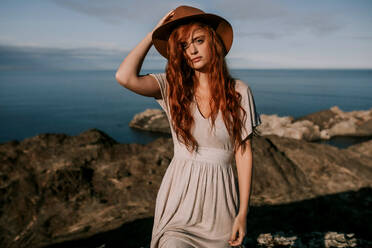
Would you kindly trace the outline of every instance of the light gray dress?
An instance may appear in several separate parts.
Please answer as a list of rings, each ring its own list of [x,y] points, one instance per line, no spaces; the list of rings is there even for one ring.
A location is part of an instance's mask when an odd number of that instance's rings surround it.
[[[198,143],[199,149],[197,153],[190,153],[183,144],[179,142],[172,127],[171,131],[174,145],[174,155],[163,177],[157,196],[154,217],[154,223],[150,248],[221,248],[230,247],[228,241],[230,237],[234,219],[238,212],[239,206],[238,183],[234,176],[232,166],[232,160],[234,156],[233,147],[223,120],[221,111],[219,112],[215,123],[216,128],[211,129],[210,118],[203,118],[195,101],[191,105],[191,112],[195,120],[195,126],[191,131]],[[254,100],[250,87],[238,79],[235,88],[242,96],[242,105],[247,114],[247,120],[242,131],[242,138],[246,137],[252,132],[252,128],[262,123],[256,109]],[[158,82],[162,95],[162,99],[156,99],[167,115],[169,121],[171,119],[169,103],[166,97],[168,88],[165,73],[151,74]]]

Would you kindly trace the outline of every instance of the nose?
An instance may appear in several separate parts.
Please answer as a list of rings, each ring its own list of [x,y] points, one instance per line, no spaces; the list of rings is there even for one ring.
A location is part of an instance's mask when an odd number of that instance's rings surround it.
[[[196,54],[198,52],[197,48],[194,43],[191,43],[190,48],[191,55],[192,54]]]

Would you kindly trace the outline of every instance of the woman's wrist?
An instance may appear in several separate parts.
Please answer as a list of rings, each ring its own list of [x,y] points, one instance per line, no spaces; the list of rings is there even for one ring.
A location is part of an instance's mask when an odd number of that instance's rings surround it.
[[[247,214],[242,213],[238,213],[238,216],[237,214],[236,218],[245,219],[247,218]]]
[[[248,214],[249,210],[249,206],[246,210],[239,210],[237,217],[238,216],[242,218],[246,218]]]

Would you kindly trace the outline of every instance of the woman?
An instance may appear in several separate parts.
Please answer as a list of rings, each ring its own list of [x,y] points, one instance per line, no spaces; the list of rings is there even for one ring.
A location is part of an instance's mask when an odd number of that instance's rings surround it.
[[[170,123],[174,147],[174,156],[164,176],[157,195],[151,247],[228,247],[241,245],[246,232],[246,219],[249,207],[249,198],[251,189],[252,161],[251,136],[255,129],[261,122],[256,110],[252,93],[249,87],[240,80],[234,80],[229,74],[225,61],[225,56],[231,47],[233,34],[231,25],[224,18],[187,6],[180,6],[163,17],[155,28],[129,53],[120,66],[116,74],[117,81],[126,88],[142,95],[154,97],[164,110]],[[168,61],[165,73],[138,76],[143,60],[152,44]],[[238,187],[233,174],[232,160],[235,155],[238,174]]]

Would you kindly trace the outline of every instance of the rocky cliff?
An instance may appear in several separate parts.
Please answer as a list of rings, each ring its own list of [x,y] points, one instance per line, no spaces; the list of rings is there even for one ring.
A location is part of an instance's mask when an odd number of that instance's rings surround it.
[[[151,238],[152,219],[157,191],[160,185],[162,177],[173,155],[173,145],[171,139],[160,138],[146,145],[130,144],[120,144],[98,129],[91,129],[76,136],[70,136],[63,134],[42,134],[20,141],[12,141],[0,145],[0,237],[1,247],[139,247],[148,245]],[[372,244],[369,236],[372,231],[370,220],[372,216],[371,208],[372,198],[371,192],[372,182],[372,140],[343,150],[327,145],[310,143],[306,141],[269,135],[253,138],[253,153],[254,159],[253,188],[251,199],[251,210],[248,217],[248,235],[247,242],[253,245],[283,245],[292,243],[292,247],[308,247],[300,244],[340,242],[340,247],[350,247],[354,244],[361,246]]]

